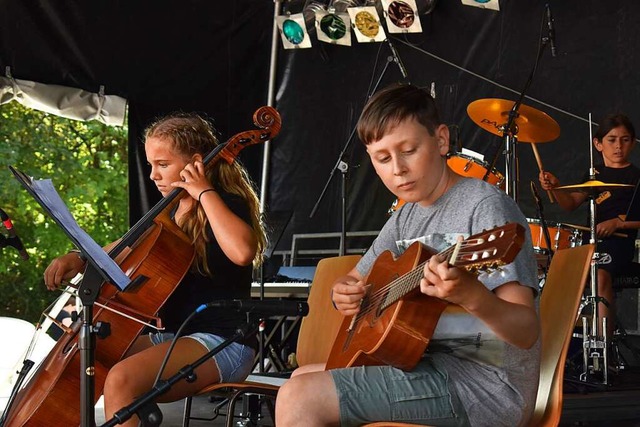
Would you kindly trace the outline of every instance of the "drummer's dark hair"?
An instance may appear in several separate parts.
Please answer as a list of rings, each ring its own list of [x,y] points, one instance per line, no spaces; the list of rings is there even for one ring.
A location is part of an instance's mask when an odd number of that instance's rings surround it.
[[[600,141],[613,129],[621,126],[625,127],[630,134],[632,141],[635,140],[635,130],[633,125],[630,119],[624,114],[617,113],[607,115],[600,123],[595,133],[594,137]]]
[[[434,135],[436,129],[441,123],[438,111],[434,100],[427,89],[422,88],[409,84],[395,84],[378,92],[367,102],[359,119],[357,129],[360,140],[366,145],[379,140],[405,119],[413,118],[425,127],[430,135]]]

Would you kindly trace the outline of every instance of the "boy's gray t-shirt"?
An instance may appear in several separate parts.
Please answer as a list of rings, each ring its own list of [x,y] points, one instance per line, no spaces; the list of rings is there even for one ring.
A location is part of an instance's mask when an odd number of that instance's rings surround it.
[[[503,342],[480,320],[459,309],[446,311],[440,318],[427,351],[438,368],[447,372],[451,380],[449,384],[454,388],[464,405],[472,425],[484,425],[498,415],[505,425],[519,425],[531,415],[535,402],[539,376],[540,348],[539,339],[532,349],[524,350]],[[525,241],[514,262],[490,274],[482,273],[477,277],[490,291],[509,281],[516,281],[538,292],[537,273],[530,233],[526,219],[514,201],[498,188],[478,179],[463,178],[431,206],[425,207],[408,202],[389,219],[370,248],[357,265],[357,270],[363,275],[367,274],[376,258],[387,249],[399,255],[416,240],[438,251],[454,245],[458,236],[466,237],[512,222],[519,222],[526,230]]]

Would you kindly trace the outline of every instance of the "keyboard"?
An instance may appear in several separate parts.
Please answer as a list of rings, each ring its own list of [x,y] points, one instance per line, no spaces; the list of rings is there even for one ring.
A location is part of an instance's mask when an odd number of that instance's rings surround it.
[[[294,298],[307,299],[311,283],[309,282],[266,282],[264,285],[264,294],[265,298]],[[251,296],[257,298],[260,296],[260,286],[259,282],[253,282],[251,288]]]

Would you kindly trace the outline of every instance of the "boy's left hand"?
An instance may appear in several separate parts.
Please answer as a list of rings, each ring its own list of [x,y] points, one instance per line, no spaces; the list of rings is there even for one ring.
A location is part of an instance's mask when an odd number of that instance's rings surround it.
[[[471,301],[478,289],[478,284],[483,290],[484,288],[477,279],[476,276],[463,269],[450,265],[447,260],[438,255],[434,255],[425,265],[423,272],[423,277],[420,282],[420,289],[423,294],[439,298],[458,305],[464,306],[466,302]]]

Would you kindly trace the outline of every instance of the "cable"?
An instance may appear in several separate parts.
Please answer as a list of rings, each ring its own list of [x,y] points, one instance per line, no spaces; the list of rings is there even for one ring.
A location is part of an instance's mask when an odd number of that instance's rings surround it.
[[[398,41],[416,50],[437,60],[457,69],[480,79],[495,86],[513,93],[519,95],[519,91],[498,83],[490,79],[447,60],[412,44],[404,41],[398,38]],[[568,111],[552,105],[538,99],[526,95],[524,99],[528,99],[571,117],[581,120],[587,123],[589,122],[587,118],[583,118]]]

